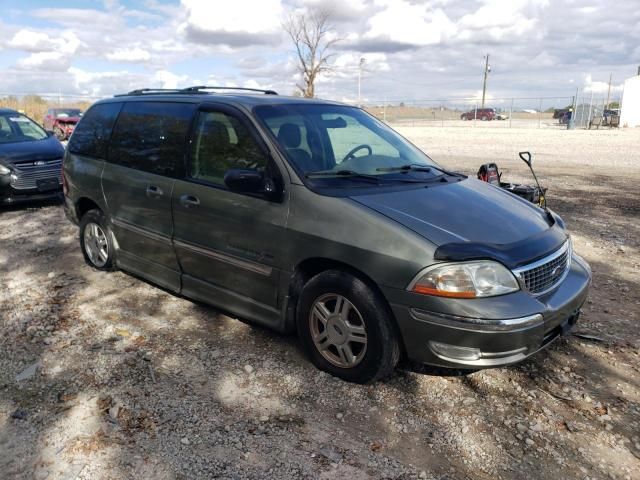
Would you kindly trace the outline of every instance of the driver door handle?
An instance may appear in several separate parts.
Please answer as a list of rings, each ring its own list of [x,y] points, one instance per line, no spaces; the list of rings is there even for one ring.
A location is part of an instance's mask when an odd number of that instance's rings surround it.
[[[146,193],[147,197],[152,198],[156,198],[160,197],[164,194],[163,193],[162,189],[154,185],[149,185],[146,190]]]
[[[182,206],[186,208],[194,207],[199,205],[201,203],[200,202],[199,198],[193,195],[186,194],[181,196],[180,195],[179,201]]]

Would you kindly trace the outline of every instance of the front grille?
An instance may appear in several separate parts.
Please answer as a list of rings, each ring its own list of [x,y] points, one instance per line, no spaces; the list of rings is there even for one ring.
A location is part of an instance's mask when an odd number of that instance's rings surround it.
[[[569,239],[563,246],[555,252],[548,256],[536,262],[514,270],[514,272],[521,280],[528,291],[534,294],[539,295],[545,293],[553,288],[563,280],[570,266],[571,258],[571,244]]]
[[[45,169],[51,169],[55,168],[60,169],[62,164],[62,158],[57,159],[43,160],[37,160],[24,162],[14,163],[14,166],[20,171],[29,171]]]
[[[10,185],[14,190],[28,190],[38,188],[37,184],[38,180],[56,178],[59,184],[62,185],[62,178],[61,169],[62,159],[28,162],[24,162],[15,164],[16,170],[12,173]]]

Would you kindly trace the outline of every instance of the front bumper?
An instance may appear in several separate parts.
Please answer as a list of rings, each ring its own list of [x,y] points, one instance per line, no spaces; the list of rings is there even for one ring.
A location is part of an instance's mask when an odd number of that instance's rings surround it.
[[[44,191],[37,188],[22,188],[18,189],[13,187],[10,177],[10,175],[0,177],[0,205],[12,205],[25,202],[40,201],[56,199],[62,199],[62,186],[60,185],[56,188],[48,188]]]
[[[395,295],[395,299],[412,298],[417,301],[409,303],[390,302],[402,335],[407,355],[412,361],[444,367],[461,368],[482,368],[506,365],[521,361],[548,345],[559,336],[568,332],[577,322],[581,307],[586,299],[591,279],[591,271],[585,261],[574,255],[570,269],[565,279],[554,290],[540,297],[534,297],[524,292],[483,299],[465,300],[437,299],[429,304],[429,299],[414,293]]]

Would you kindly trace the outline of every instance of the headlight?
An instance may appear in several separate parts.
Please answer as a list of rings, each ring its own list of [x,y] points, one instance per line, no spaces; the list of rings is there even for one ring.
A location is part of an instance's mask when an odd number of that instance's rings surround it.
[[[408,288],[412,292],[443,297],[464,298],[490,297],[518,291],[520,287],[514,275],[505,267],[499,263],[491,261],[475,261],[471,262],[452,263],[435,265],[420,272]]]
[[[11,171],[11,170],[5,166],[4,165],[0,165],[0,175],[6,175],[12,172]]]

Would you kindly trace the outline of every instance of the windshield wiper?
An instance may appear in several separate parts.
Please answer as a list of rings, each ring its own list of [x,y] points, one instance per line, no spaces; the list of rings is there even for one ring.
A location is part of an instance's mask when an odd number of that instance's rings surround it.
[[[429,172],[432,170],[436,170],[445,174],[453,176],[462,176],[460,174],[446,170],[440,167],[434,165],[412,164],[401,165],[403,166],[393,167],[382,167],[375,170],[385,172],[406,172],[410,171],[425,172]]]
[[[351,170],[346,170],[330,170],[309,172],[305,174],[305,178],[325,177],[348,178],[359,178],[371,180],[375,182],[375,183],[379,183],[379,179],[378,176],[362,173]]]

